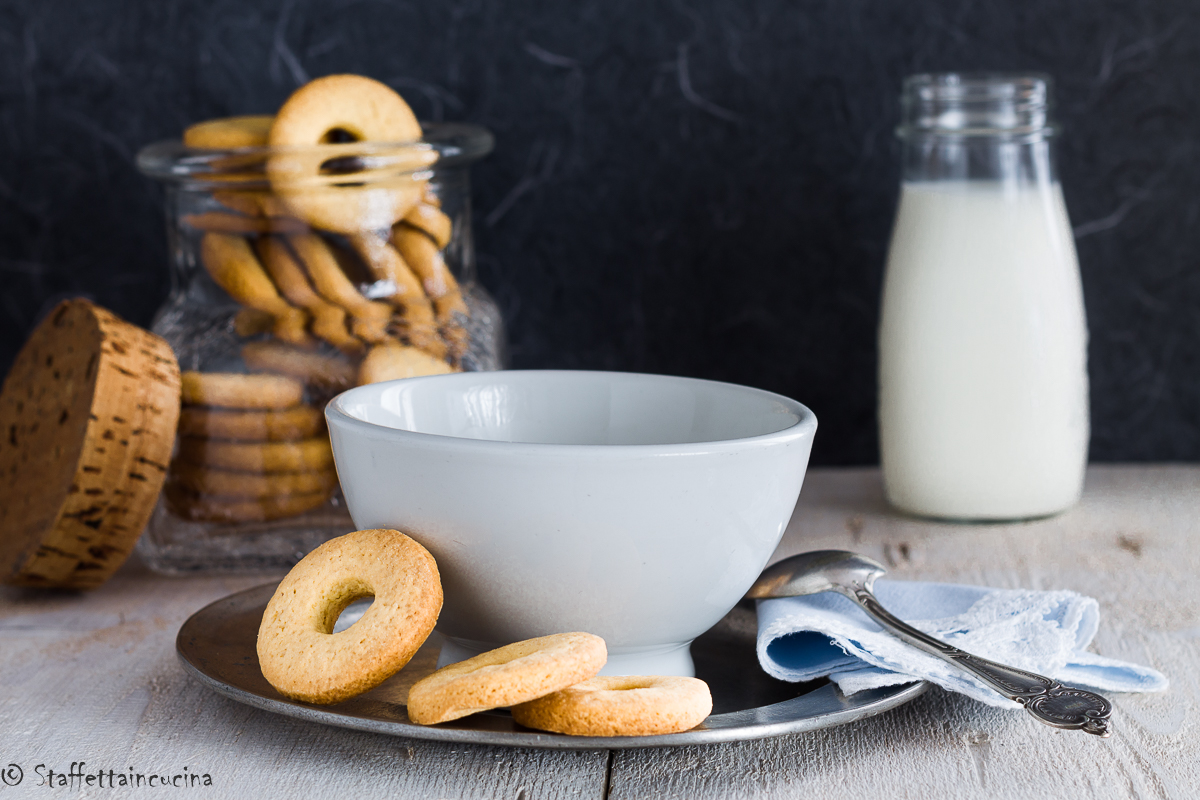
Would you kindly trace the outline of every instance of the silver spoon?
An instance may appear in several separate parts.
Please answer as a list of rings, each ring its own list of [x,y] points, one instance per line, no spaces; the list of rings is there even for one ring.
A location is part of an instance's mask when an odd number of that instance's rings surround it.
[[[884,609],[871,591],[875,579],[887,573],[886,569],[872,559],[846,551],[825,550],[805,553],[787,558],[765,569],[746,595],[753,600],[807,595],[828,591],[838,592],[853,601],[877,622],[906,643],[951,663],[971,674],[1002,695],[1021,704],[1039,721],[1058,728],[1078,729],[1104,737],[1109,737],[1108,721],[1113,708],[1106,699],[1089,691],[1066,686],[1052,679],[977,657],[943,642],[903,622]]]

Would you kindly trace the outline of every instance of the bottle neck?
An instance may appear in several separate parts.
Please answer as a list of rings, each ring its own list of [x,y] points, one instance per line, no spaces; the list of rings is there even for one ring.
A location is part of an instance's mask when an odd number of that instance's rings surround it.
[[[904,177],[906,181],[963,181],[972,180],[1011,183],[1050,183],[1055,179],[1051,142],[1055,129],[1050,120],[1051,86],[1049,77],[1037,75],[1014,75],[945,73],[914,75],[905,80],[902,98],[902,120],[897,132],[904,143]]]
[[[1022,184],[1049,185],[1057,180],[1052,141],[1042,136],[1021,141],[989,136],[951,137],[932,135],[911,135],[904,139],[903,181],[910,182],[955,181],[984,181],[1015,185]]]

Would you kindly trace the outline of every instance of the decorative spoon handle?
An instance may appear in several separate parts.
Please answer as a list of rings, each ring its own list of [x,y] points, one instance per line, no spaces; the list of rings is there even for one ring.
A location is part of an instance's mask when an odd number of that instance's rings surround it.
[[[874,619],[904,641],[926,652],[943,659],[970,673],[1000,694],[1023,705],[1030,714],[1045,724],[1064,729],[1078,729],[1104,737],[1109,737],[1108,721],[1113,708],[1106,699],[1092,692],[1067,686],[1049,678],[978,657],[943,642],[907,624],[887,611],[868,588],[859,586],[841,592],[855,602]]]

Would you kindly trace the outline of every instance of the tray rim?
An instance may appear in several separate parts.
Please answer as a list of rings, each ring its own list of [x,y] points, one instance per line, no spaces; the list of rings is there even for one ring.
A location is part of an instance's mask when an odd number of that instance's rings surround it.
[[[426,726],[366,715],[337,712],[336,706],[323,707],[279,697],[267,697],[210,675],[187,657],[184,639],[188,628],[213,608],[240,596],[262,592],[277,585],[271,582],[235,592],[211,602],[189,616],[176,635],[176,653],[185,671],[213,691],[242,704],[287,717],[347,729],[431,741],[563,750],[594,750],[647,748],[748,741],[842,725],[882,713],[917,698],[929,688],[928,682],[921,681],[865,691],[846,697],[830,682],[810,692],[779,703],[710,716],[705,723],[716,726],[657,736],[627,737],[588,737],[533,731],[502,731]],[[804,713],[816,709],[828,709],[818,713]]]

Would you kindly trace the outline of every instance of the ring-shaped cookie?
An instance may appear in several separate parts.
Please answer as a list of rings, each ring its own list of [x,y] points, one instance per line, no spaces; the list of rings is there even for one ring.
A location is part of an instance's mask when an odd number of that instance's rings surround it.
[[[212,279],[232,298],[241,304],[270,314],[274,317],[273,334],[280,340],[299,345],[312,345],[312,341],[306,330],[308,315],[304,310],[292,306],[282,298],[247,240],[241,236],[223,233],[209,232],[202,237],[200,248],[201,261]]]
[[[451,220],[439,207],[427,202],[423,199],[406,214],[402,221],[420,230],[431,238],[439,249],[444,249],[451,241],[453,230],[453,225]]]
[[[392,313],[391,307],[386,304],[368,299],[361,294],[342,270],[330,245],[318,235],[310,232],[288,238],[288,244],[303,265],[317,292],[325,299],[342,307],[352,316],[351,332],[370,343],[385,342],[389,338],[386,329]]]
[[[469,337],[464,327],[469,311],[462,296],[459,285],[446,264],[443,255],[434,241],[417,229],[402,221],[392,229],[391,240],[404,261],[420,279],[424,289],[432,300],[443,339],[448,343],[452,358],[460,359],[467,349]]]
[[[287,217],[248,216],[218,211],[211,211],[200,213],[183,215],[182,222],[186,225],[197,230],[212,233],[235,234],[299,233],[307,229],[306,224],[298,219]]]
[[[462,303],[459,285],[446,264],[443,255],[434,241],[417,229],[406,224],[399,224],[392,229],[391,242],[410,269],[420,279],[420,284],[431,299],[437,300],[450,295],[459,296],[458,303]],[[460,309],[465,315],[466,309],[464,304]]]
[[[387,228],[406,214],[421,198],[426,182],[415,175],[437,159],[436,150],[418,143],[423,131],[406,102],[391,88],[375,80],[358,75],[332,75],[314,80],[297,89],[278,111],[268,137],[269,144],[279,151],[269,159],[267,169],[272,186],[291,212],[321,229],[343,233]],[[347,137],[354,142],[416,143],[383,157],[384,165],[373,169],[371,150],[347,143],[339,137]],[[358,168],[345,175],[327,175],[322,170],[332,159],[357,164]]]
[[[241,353],[244,362],[250,370],[287,375],[302,381],[308,386],[327,392],[339,392],[354,386],[356,369],[345,361],[334,357],[312,352],[274,341],[257,341],[244,344]]]
[[[269,132],[273,122],[273,117],[269,115],[251,115],[212,119],[191,125],[183,133],[183,144],[188,147],[212,149],[230,149],[262,146],[267,144]]]
[[[665,676],[605,676],[594,678],[512,708],[513,720],[527,727],[572,735],[589,736],[639,736],[668,734],[689,730],[702,722],[712,710],[711,694],[706,683],[696,678]]]
[[[392,324],[406,336],[410,343],[439,358],[445,357],[447,349],[445,342],[439,338],[437,323],[431,301],[417,276],[386,237],[374,232],[365,232],[348,237],[350,242],[377,281],[386,281],[393,289],[393,294],[387,297],[387,301],[400,306],[402,312],[393,316]]]
[[[170,480],[189,491],[201,495],[213,495],[230,498],[266,498],[289,495],[299,495],[330,492],[339,483],[334,469],[294,472],[262,473],[235,471],[200,466],[180,461],[172,465]]]
[[[375,529],[354,532],[326,542],[307,555],[286,576],[267,605],[258,634],[257,651],[263,675],[282,695],[313,703],[336,703],[374,687],[404,667],[432,631],[442,607],[442,590],[435,560],[421,545],[396,530]],[[360,619],[343,632],[332,632],[339,615],[352,601],[370,596],[375,599]]]
[[[331,490],[302,494],[288,494],[254,498],[201,495],[169,481],[163,489],[171,511],[181,518],[193,521],[230,524],[248,522],[262,522],[295,516],[319,507],[325,503],[332,494]]]
[[[347,313],[345,309],[320,297],[313,289],[303,269],[283,240],[277,237],[267,236],[257,239],[255,249],[265,268],[284,297],[295,306],[305,309],[312,317],[312,333],[346,352],[357,353],[363,349],[362,342],[348,332],[346,321]]]
[[[181,409],[177,433],[183,437],[195,437],[255,442],[303,440],[313,437],[323,428],[324,418],[319,409],[308,405],[300,405],[289,409],[275,410],[231,410],[192,406]]]
[[[239,442],[187,437],[180,437],[178,444],[178,459],[198,466],[242,472],[294,472],[315,471],[329,469],[334,463],[329,437],[322,435],[310,439],[294,441],[252,442]]]
[[[419,348],[394,342],[388,342],[373,347],[358,367],[357,385],[364,385],[391,380],[429,375],[450,373],[456,371],[451,365]]]
[[[409,720],[419,724],[430,725],[457,719],[481,711],[523,703],[567,687],[596,675],[606,662],[607,652],[603,639],[590,633],[574,632],[546,636],[514,643],[444,667],[413,685],[407,698]]]
[[[274,316],[254,308],[243,307],[235,314],[232,323],[233,329],[237,336],[245,338],[257,336],[271,331],[274,324]]]
[[[249,189],[231,189],[212,192],[212,197],[221,207],[248,217],[260,217],[275,218],[278,225],[283,225],[289,222],[303,230],[308,228],[302,221],[289,218],[285,206],[267,190]]]
[[[277,375],[184,371],[181,375],[181,395],[183,404],[210,406],[240,409],[286,409],[299,405],[303,399],[304,387],[300,382],[292,378]]]

